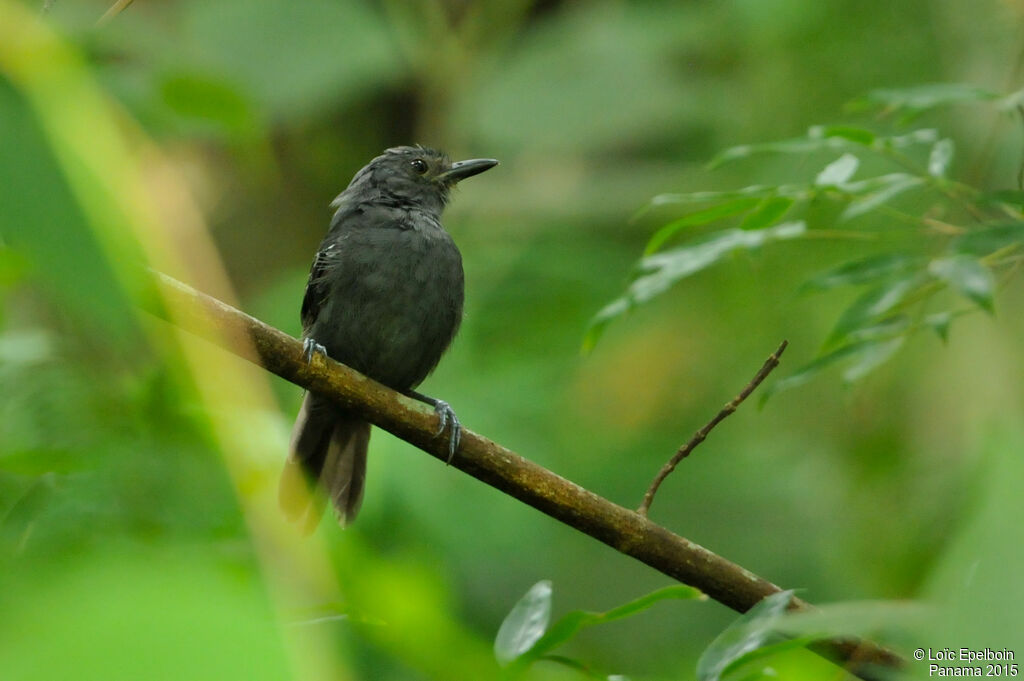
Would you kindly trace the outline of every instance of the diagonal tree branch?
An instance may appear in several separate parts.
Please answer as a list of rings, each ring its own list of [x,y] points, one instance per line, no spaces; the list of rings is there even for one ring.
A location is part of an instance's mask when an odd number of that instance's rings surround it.
[[[745,612],[763,598],[780,590],[776,585],[653,522],[638,513],[615,504],[473,432],[464,428],[460,447],[451,465],[560,521],[684,583],[696,587],[715,600],[739,612]],[[301,341],[166,275],[153,273],[165,306],[147,303],[147,310],[304,388],[331,396],[342,406],[443,461],[448,459],[446,439],[434,437],[438,421],[434,411],[332,360],[316,355],[310,364],[305,361]],[[877,667],[902,667],[902,659],[894,653],[871,642],[854,639],[829,639],[816,644],[814,650],[864,679],[875,679]],[[794,597],[790,609],[807,610],[813,606]]]

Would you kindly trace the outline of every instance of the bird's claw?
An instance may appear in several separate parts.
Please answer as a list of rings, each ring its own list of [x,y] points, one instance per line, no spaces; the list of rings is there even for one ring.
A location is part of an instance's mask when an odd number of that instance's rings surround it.
[[[450,429],[448,456],[446,463],[450,465],[458,448],[461,438],[461,425],[459,419],[450,405],[442,400],[436,400],[434,406],[435,413],[438,415],[439,423],[438,428],[435,433],[435,437],[441,435],[446,429]]]
[[[314,355],[318,353],[326,358],[328,356],[325,346],[317,342],[312,337],[306,337],[303,342],[303,353],[307,364],[311,364]]]

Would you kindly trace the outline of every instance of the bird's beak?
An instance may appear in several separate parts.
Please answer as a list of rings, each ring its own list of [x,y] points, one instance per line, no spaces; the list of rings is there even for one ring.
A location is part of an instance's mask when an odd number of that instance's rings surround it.
[[[452,164],[451,168],[440,174],[437,179],[447,184],[454,184],[469,177],[476,175],[496,166],[499,162],[494,159],[472,159],[470,160],[460,161]]]

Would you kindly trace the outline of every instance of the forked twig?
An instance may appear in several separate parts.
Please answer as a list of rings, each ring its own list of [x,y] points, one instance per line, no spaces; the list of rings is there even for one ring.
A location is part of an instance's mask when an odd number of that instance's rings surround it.
[[[689,441],[684,444],[662,468],[652,482],[645,494],[642,502],[636,512],[646,517],[649,509],[660,486],[667,476],[672,473],[680,461],[687,457],[708,435],[715,426],[734,412],[738,407],[778,365],[782,354],[789,343],[784,340],[777,349],[765,362],[758,372],[738,395],[721,409],[712,419],[693,435]]]

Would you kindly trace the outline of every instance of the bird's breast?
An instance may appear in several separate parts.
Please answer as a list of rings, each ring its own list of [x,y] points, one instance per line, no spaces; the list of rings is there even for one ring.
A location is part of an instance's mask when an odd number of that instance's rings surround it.
[[[464,291],[464,277],[460,253],[449,235],[439,227],[423,229],[367,229],[349,232],[339,244],[338,255],[326,276],[330,283],[326,303],[309,334],[325,346],[330,356],[394,388],[405,389],[417,386],[436,365],[457,331],[462,315]]]

